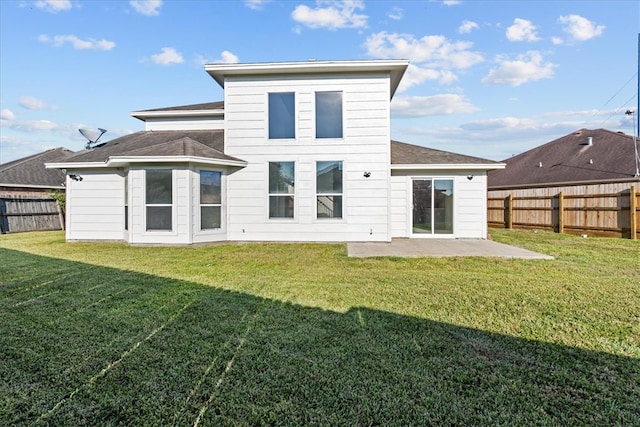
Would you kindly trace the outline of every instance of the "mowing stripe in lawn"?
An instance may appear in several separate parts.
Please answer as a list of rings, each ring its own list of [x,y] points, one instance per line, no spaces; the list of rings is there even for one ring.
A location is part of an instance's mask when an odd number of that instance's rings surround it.
[[[37,297],[22,301],[17,303],[13,305],[13,307],[17,307],[23,305],[45,298],[52,295],[57,294],[61,291],[57,290],[48,293],[37,296]]]
[[[224,380],[227,374],[232,368],[236,359],[245,343],[248,336],[256,322],[261,309],[258,309],[253,315],[249,321],[246,329],[239,341],[231,358],[227,363],[225,368],[218,378],[208,400],[200,409],[198,415],[194,421],[193,427],[197,427],[200,423],[204,415],[215,399],[217,391]],[[211,370],[208,367],[207,370]]]
[[[117,360],[111,362],[96,374],[91,377],[83,384],[82,384],[66,396],[61,399],[48,411],[44,413],[36,420],[36,424],[41,421],[45,420],[58,410],[65,402],[73,398],[78,393],[84,389],[92,387],[100,378],[104,377],[107,373],[113,369],[144,343],[148,341],[167,326],[172,323],[186,310],[196,301],[195,299],[189,302],[167,319],[163,324],[156,328],[143,339],[135,343],[134,345],[124,352],[121,355]]]

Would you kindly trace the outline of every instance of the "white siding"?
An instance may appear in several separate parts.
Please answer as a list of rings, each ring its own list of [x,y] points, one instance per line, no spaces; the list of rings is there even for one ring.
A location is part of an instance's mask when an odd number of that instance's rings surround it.
[[[219,116],[209,117],[188,117],[178,118],[174,117],[170,118],[147,118],[145,121],[145,131],[152,131],[177,130],[224,130],[224,119],[222,115]]]
[[[411,237],[412,205],[412,179],[452,178],[454,182],[454,229],[453,238],[487,238],[486,214],[487,210],[486,191],[486,171],[449,171],[445,170],[439,171],[392,171],[391,182],[391,227],[392,237]],[[474,175],[470,181],[467,175]]]
[[[124,182],[124,172],[114,169],[104,171],[68,170],[66,184],[67,191],[66,232],[66,240],[122,240],[124,236],[124,203],[125,199]],[[81,181],[71,180],[69,174],[75,174],[81,177]]]
[[[389,193],[388,188],[390,147],[389,114],[390,85],[387,74],[308,76],[301,78],[272,78],[259,80],[248,78],[228,78],[225,82],[225,152],[248,162],[247,167],[228,176],[228,237],[232,240],[335,241],[387,241],[391,238],[389,230]],[[343,219],[316,219],[316,161],[343,161]],[[295,216],[293,220],[268,218],[268,165],[270,161],[295,161]],[[315,140],[315,95],[316,91],[343,91],[343,139]],[[296,120],[296,138],[292,140],[268,140],[268,92],[295,92]],[[364,178],[364,172],[371,172],[370,177]]]

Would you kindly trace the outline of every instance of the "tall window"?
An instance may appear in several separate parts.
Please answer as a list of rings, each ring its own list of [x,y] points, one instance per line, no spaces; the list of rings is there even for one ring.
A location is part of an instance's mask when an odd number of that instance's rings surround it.
[[[269,117],[269,139],[291,139],[295,138],[295,94],[290,91],[285,93],[269,93],[268,99]]]
[[[222,200],[221,189],[221,172],[215,171],[200,171],[200,226],[201,230],[221,229],[221,204]]]
[[[342,98],[342,92],[334,91],[329,92],[316,92],[315,96],[316,106],[316,138],[343,138],[343,121]]]
[[[342,184],[343,176],[343,169],[341,161],[321,161],[316,163],[316,182],[317,204],[317,218],[342,218],[342,198],[343,188]]]
[[[294,162],[269,162],[269,218],[294,218],[294,213],[295,174],[295,166]]]
[[[172,170],[166,169],[162,170],[146,170],[146,231],[168,231],[172,230]]]

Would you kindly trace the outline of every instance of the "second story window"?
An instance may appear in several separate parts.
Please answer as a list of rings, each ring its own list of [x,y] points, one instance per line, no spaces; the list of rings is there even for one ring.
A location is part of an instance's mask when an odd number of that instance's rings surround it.
[[[295,139],[295,94],[292,92],[284,92],[282,93],[269,93],[268,98],[268,111],[269,133],[269,139]]]
[[[342,96],[342,92],[336,91],[330,91],[328,92],[316,92],[315,96],[316,120],[316,138],[343,138],[343,119]]]

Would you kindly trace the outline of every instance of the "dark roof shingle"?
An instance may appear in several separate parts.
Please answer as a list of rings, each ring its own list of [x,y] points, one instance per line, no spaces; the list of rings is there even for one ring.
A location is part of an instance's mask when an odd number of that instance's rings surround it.
[[[61,170],[53,169],[46,169],[44,163],[65,161],[75,153],[65,148],[56,148],[50,150],[0,165],[0,185],[19,186],[31,187],[34,186],[41,187],[62,188],[65,181],[65,175]]]
[[[600,181],[633,178],[635,169],[633,138],[627,134],[600,129],[593,130],[582,129],[505,160],[507,165],[505,169],[490,172],[488,176],[488,187],[503,187],[578,182]],[[590,137],[593,145],[587,145]]]
[[[395,141],[391,141],[391,164],[483,164],[499,164],[499,162],[440,150]]]
[[[234,157],[224,154],[224,130],[186,130],[184,131],[143,131],[117,138],[100,147],[80,152],[72,157],[68,158],[65,162],[74,163],[81,163],[106,162],[110,157],[123,156],[139,157],[152,156],[165,156],[169,157],[182,156],[191,156],[222,160],[240,160]]]

